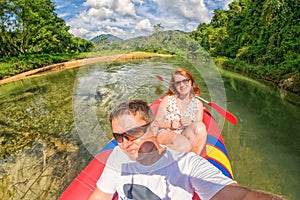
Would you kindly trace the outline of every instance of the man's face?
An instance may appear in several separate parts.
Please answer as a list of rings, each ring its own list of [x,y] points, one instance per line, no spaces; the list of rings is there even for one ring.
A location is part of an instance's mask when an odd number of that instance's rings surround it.
[[[144,135],[142,131],[142,136],[136,140],[130,141],[125,138],[124,137],[122,142],[118,142],[118,144],[122,151],[126,153],[131,160],[138,160],[140,155],[141,158],[141,153],[139,156],[139,151],[145,153],[147,153],[148,149],[144,149],[145,147],[140,148],[142,144],[146,141],[151,141],[153,140],[153,136],[150,132],[150,128],[149,126]],[[147,122],[141,119],[139,115],[139,113],[138,112],[136,116],[130,115],[123,115],[113,119],[112,122],[112,129],[113,133],[121,134],[133,129],[144,125],[148,123]],[[150,148],[148,144],[146,148]]]

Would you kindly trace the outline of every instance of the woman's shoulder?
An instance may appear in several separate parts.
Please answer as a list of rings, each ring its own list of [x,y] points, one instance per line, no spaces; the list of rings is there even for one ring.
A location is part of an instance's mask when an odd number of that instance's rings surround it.
[[[195,96],[193,97],[192,97],[191,101],[196,104],[203,103]]]
[[[169,97],[168,98],[172,100],[176,100],[177,98],[177,96],[175,95],[169,95]]]
[[[176,100],[177,97],[174,95],[167,95],[163,97],[162,100],[162,101],[166,102],[174,100]]]
[[[195,96],[193,98],[192,96],[192,101],[194,101],[194,102],[202,105],[202,101],[198,98]]]

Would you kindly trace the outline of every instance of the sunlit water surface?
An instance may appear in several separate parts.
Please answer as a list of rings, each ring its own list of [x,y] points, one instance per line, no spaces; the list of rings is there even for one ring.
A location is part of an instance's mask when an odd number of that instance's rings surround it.
[[[79,69],[72,69],[11,83],[0,86],[0,193],[1,199],[56,199],[74,178],[103,146],[107,143],[111,136],[110,129],[107,117],[112,108],[121,101],[129,99],[141,99],[151,102],[162,96],[168,87],[167,83],[159,81],[156,76],[161,75],[168,81],[172,70],[183,65],[196,75],[196,70],[185,62],[179,59],[151,59],[153,60],[136,61],[123,63],[90,65]],[[299,137],[300,133],[299,122],[299,116],[300,108],[282,100],[276,90],[235,74],[227,72],[222,72],[227,96],[227,108],[239,118],[239,125],[233,125],[227,122],[221,124],[222,131],[230,158],[235,178],[238,182],[250,188],[264,190],[285,196],[289,199],[296,199],[300,198],[299,189]],[[202,96],[209,99],[210,95],[206,86],[200,76],[195,76],[203,92]],[[214,113],[216,120],[221,118]]]

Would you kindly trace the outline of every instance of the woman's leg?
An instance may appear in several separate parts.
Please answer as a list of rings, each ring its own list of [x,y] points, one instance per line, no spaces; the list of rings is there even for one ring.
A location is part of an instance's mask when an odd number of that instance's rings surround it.
[[[181,152],[189,152],[191,149],[191,143],[184,135],[180,134],[178,134],[170,130],[161,130],[157,135],[157,139],[160,144],[165,145],[174,150]]]
[[[205,146],[206,145],[207,133],[206,127],[204,123],[202,122],[193,122],[192,124],[187,127],[186,128],[182,134],[189,140],[191,145],[191,149],[190,151],[195,153],[199,155]]]

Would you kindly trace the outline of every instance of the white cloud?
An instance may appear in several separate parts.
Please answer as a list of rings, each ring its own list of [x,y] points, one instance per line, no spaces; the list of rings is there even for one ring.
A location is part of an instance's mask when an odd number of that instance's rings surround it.
[[[85,10],[67,22],[67,23],[71,28],[70,32],[77,36],[86,38],[90,39],[98,33],[110,33],[118,36],[122,35],[122,36],[126,35],[125,30],[126,26],[128,27],[130,23],[134,23],[136,17],[134,4],[129,0],[100,0],[102,1],[94,0],[88,0],[82,4],[87,8]],[[90,32],[82,31],[82,29],[86,30],[90,30]]]
[[[166,13],[166,15],[175,17],[185,19],[192,21],[205,22],[209,21],[209,12],[204,3],[203,0],[156,0],[157,4],[158,2],[159,8],[161,13]]]
[[[208,23],[211,18],[211,11],[207,8],[202,0],[86,0],[81,6],[81,8],[86,8],[83,11],[67,21],[67,23],[70,27],[70,32],[79,37],[90,39],[98,34],[109,33],[122,38],[125,39],[141,35],[150,34],[153,30],[153,25],[160,23],[167,30],[180,30],[189,32],[195,30],[200,23],[204,22]],[[228,5],[233,0],[226,0],[222,6]],[[210,3],[215,3],[219,0],[211,0]]]
[[[78,36],[86,35],[89,31],[89,30],[83,28],[77,27],[75,27],[71,29],[70,32],[70,33],[75,35]]]
[[[146,2],[143,0],[132,0],[133,3],[136,3],[140,5],[142,5]]]
[[[228,5],[234,1],[232,0],[225,0],[223,4],[223,8],[226,10],[229,10],[229,6]]]
[[[69,14],[67,13],[62,13],[58,15],[58,17],[63,18],[65,18],[69,16]]]
[[[151,23],[149,19],[144,19],[140,21],[136,24],[135,29],[139,30],[148,31],[152,31],[153,29],[153,25],[152,27]]]
[[[102,1],[96,0],[87,0],[83,5],[88,7],[92,7],[98,9],[96,8],[108,7],[106,8],[111,8],[115,6],[115,0],[100,0]]]
[[[116,10],[117,12],[118,13],[124,16],[128,15],[129,16],[136,17],[136,16],[135,12],[136,13],[134,4],[129,0],[118,0],[117,6]]]
[[[209,23],[211,14],[203,2],[203,0],[154,0],[158,7],[156,15],[151,18],[152,24],[156,24],[160,23],[161,25],[165,27],[165,30],[180,30],[188,32],[195,30],[200,23],[204,22]],[[150,15],[148,15],[150,19]]]
[[[115,14],[116,15],[120,15],[125,16],[123,15],[133,16],[134,18],[135,14],[135,8],[133,3],[129,0],[87,0],[83,5],[88,7],[93,8],[100,11],[103,10],[109,10]]]

